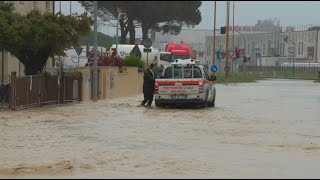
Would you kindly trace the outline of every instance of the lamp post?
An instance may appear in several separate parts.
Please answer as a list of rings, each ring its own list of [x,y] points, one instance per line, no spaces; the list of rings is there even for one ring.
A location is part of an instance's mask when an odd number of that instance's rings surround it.
[[[243,34],[237,30],[233,30],[240,34],[243,40],[244,44],[244,56],[246,56],[246,40]],[[246,71],[246,65],[244,62],[244,71]],[[239,58],[240,58],[240,57],[239,56]]]
[[[214,1],[214,27],[213,42],[213,65],[215,65],[216,61],[216,1]]]
[[[243,34],[238,31],[239,30],[233,30],[240,34],[243,39],[244,43],[244,55],[246,55],[246,40]]]
[[[293,50],[294,48],[293,53],[293,78],[295,75],[295,60],[296,46],[296,42],[291,43],[293,44]]]
[[[94,60],[93,77],[93,101],[96,102],[98,98],[98,76],[97,59],[97,1],[92,2],[94,3]]]
[[[125,13],[122,13],[120,9],[118,9],[118,13],[119,11],[117,19],[116,32],[116,49],[118,53],[118,30],[119,22],[121,15],[125,15]]]
[[[229,45],[229,15],[230,5],[230,1],[227,1],[227,11],[226,18],[227,16],[226,21],[226,57],[225,72],[226,70],[225,78],[227,81],[228,77],[228,73],[229,69],[228,64],[229,55],[229,51],[228,47],[229,49],[228,43]]]

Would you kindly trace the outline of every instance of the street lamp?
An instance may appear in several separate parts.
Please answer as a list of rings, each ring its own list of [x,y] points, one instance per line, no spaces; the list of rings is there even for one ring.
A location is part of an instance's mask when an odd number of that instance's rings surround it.
[[[125,13],[122,13],[120,9],[118,9],[118,13],[119,11],[117,19],[116,34],[116,49],[118,53],[118,29],[120,18],[122,19],[124,17],[120,17],[125,15]]]
[[[97,1],[92,2],[94,3],[94,60],[93,77],[93,101],[96,102],[97,102],[98,96],[98,75],[97,58]]]
[[[293,53],[293,59],[292,57],[293,61],[293,78],[295,74],[295,60],[296,46],[296,42],[292,42],[293,46],[293,50],[294,48]]]
[[[240,34],[243,40],[244,44],[244,56],[246,56],[246,40],[243,34],[238,31],[239,30],[233,30]],[[246,71],[246,63],[244,63],[244,71]],[[234,28],[233,27],[233,29],[234,29]]]
[[[233,30],[240,34],[243,39],[244,43],[244,55],[246,55],[246,40],[243,34],[238,31],[239,30]]]

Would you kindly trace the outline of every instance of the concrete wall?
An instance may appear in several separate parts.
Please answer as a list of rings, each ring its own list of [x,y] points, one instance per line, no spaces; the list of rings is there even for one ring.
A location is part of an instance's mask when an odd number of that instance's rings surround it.
[[[138,67],[124,67],[122,72],[120,72],[118,67],[99,67],[99,72],[98,99],[102,100],[103,99],[109,99],[122,97],[126,97],[134,95],[142,94],[143,78],[143,73],[138,73]],[[82,90],[81,99],[84,101],[91,101],[92,93],[92,86],[91,82],[92,80],[90,71],[90,67],[81,67],[76,70],[82,73]]]

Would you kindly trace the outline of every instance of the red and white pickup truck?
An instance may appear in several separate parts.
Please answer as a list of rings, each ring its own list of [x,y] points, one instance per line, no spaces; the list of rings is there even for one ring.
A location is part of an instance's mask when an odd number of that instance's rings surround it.
[[[155,102],[156,106],[160,107],[164,107],[168,105],[186,105],[191,104],[205,108],[209,106],[210,107],[215,105],[216,91],[215,87],[212,81],[216,80],[215,75],[209,78],[207,70],[204,66],[198,65],[198,61],[193,59],[178,59],[171,63],[171,65],[165,67],[160,78],[155,80]]]

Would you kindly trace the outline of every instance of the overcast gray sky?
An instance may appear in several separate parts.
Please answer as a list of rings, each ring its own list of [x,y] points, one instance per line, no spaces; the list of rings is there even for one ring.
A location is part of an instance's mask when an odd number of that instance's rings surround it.
[[[271,18],[279,18],[281,26],[316,24],[320,24],[320,14],[319,16],[320,1],[251,1],[235,1],[235,25],[247,26],[254,26],[257,22],[257,20],[263,20]],[[196,29],[213,29],[213,17],[214,1],[203,1],[200,9],[202,16],[202,20],[200,24],[194,27]],[[226,1],[217,1],[217,28],[221,27],[226,25]],[[84,8],[76,1],[72,1],[72,12],[76,12],[80,13],[84,12]],[[103,27],[100,31],[111,36],[115,35],[115,27]],[[62,1],[62,13],[69,13],[70,11],[69,1]],[[137,28],[136,33],[136,37],[141,37],[141,30]],[[231,5],[230,21],[229,21],[232,26],[232,0]],[[55,1],[56,3],[56,11],[59,11],[59,1]]]

